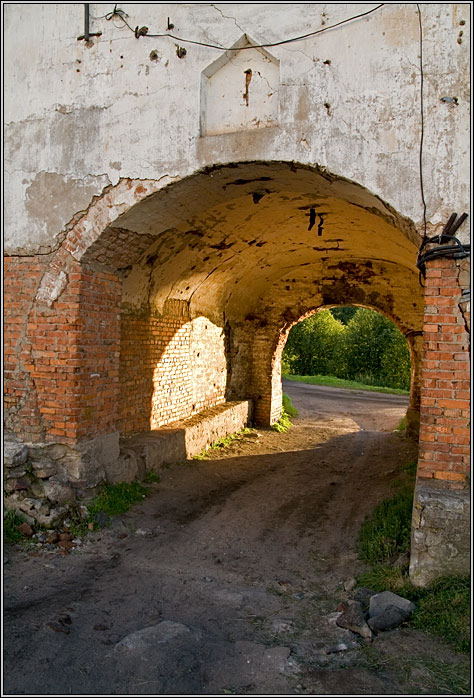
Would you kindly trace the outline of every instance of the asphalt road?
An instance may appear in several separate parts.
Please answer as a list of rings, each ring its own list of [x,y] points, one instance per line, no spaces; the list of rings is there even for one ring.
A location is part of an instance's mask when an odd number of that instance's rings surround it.
[[[404,396],[357,390],[351,390],[301,383],[287,380],[283,380],[283,391],[289,395],[299,412],[299,417],[305,419],[323,419],[332,418],[338,420],[342,418],[352,420],[361,429],[379,431],[391,431],[395,430],[409,405],[409,396]]]

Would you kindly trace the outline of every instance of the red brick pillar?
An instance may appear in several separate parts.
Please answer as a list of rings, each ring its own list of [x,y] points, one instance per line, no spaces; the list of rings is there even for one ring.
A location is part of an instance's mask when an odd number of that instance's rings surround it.
[[[469,429],[470,405],[470,367],[469,338],[462,306],[463,279],[461,265],[456,260],[441,258],[427,263],[425,288],[424,339],[423,349],[418,474],[414,505],[410,574],[415,583],[422,585],[445,573],[467,572],[469,568],[469,514],[468,481],[470,469]]]

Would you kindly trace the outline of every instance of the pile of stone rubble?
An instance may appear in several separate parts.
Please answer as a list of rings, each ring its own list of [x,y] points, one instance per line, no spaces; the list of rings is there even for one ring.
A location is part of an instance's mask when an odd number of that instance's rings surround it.
[[[336,620],[337,626],[350,630],[363,638],[369,640],[379,633],[385,631],[393,630],[407,620],[416,607],[414,603],[392,592],[388,591],[377,593],[372,590],[361,587],[356,592],[353,600],[342,601],[337,608],[340,613]]]

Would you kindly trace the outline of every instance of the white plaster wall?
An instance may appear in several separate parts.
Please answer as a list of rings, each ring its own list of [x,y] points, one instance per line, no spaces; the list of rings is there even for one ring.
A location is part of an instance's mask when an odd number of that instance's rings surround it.
[[[423,221],[419,174],[420,110],[419,31],[416,3],[387,4],[372,14],[305,40],[267,49],[280,67],[278,126],[201,137],[200,124],[202,74],[222,53],[211,48],[182,43],[188,53],[181,59],[176,55],[176,39],[135,37],[118,18],[91,20],[91,31],[103,31],[88,47],[76,38],[83,33],[83,4],[4,4],[5,188],[5,252],[12,253],[46,252],[57,244],[67,223],[107,186],[125,178],[161,179],[181,178],[207,165],[244,160],[290,160],[321,165],[368,188],[418,225]],[[470,211],[469,104],[470,4],[421,4],[425,82],[424,184],[429,222],[445,221],[452,212]],[[311,32],[374,8],[374,4],[138,4],[126,3],[117,5],[128,13],[130,27],[147,25],[150,33],[166,33],[167,17],[174,23],[173,33],[186,38],[232,47],[246,32],[255,42],[268,43]],[[90,4],[92,18],[111,12],[115,3]],[[443,97],[456,98],[458,104],[441,101]],[[240,77],[235,89],[243,93]]]

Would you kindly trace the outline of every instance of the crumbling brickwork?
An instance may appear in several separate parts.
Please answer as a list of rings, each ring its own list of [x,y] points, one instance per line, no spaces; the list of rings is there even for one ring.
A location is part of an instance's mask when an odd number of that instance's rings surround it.
[[[35,327],[35,322],[28,322],[28,315],[46,266],[46,260],[41,257],[18,257],[4,258],[4,386],[5,428],[9,431],[22,434],[24,440],[40,441],[44,431],[38,404],[37,385],[31,373],[34,369],[30,332],[37,331],[39,340],[41,331],[44,337],[49,325],[45,319],[40,328]],[[48,341],[44,342],[36,350],[48,350]]]

